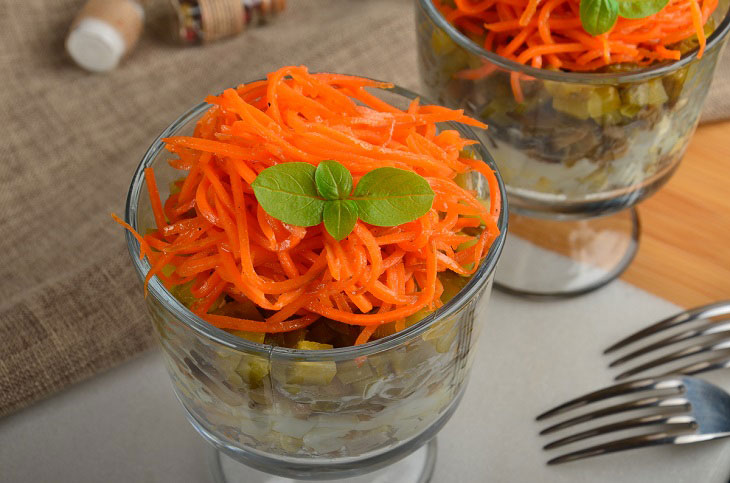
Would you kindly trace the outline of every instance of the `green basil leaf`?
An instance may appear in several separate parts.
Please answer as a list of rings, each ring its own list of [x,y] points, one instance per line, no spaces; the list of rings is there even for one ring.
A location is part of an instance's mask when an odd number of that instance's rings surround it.
[[[668,4],[669,0],[618,0],[618,13],[620,17],[632,19],[644,18],[655,14],[660,11]]]
[[[356,203],[351,200],[332,200],[325,203],[323,214],[323,218],[325,229],[338,241],[342,240],[351,233],[358,219],[358,209]]]
[[[329,160],[323,161],[317,166],[315,173],[315,180],[318,192],[324,198],[328,200],[338,200],[347,198],[352,193],[353,181],[350,171],[338,162]]]
[[[427,181],[422,177],[413,172],[390,167],[384,167],[373,170],[361,178],[351,198],[357,205],[359,216],[364,222],[377,226],[395,226],[415,220],[426,213],[431,208],[434,197],[434,193]]]
[[[272,166],[262,171],[257,177],[252,184],[255,196],[266,213],[275,218],[289,224],[299,226],[313,226],[321,223],[323,210],[325,202],[318,194],[315,182],[315,168],[312,164],[297,162],[290,162]]]
[[[580,0],[580,16],[582,25],[585,31],[592,35],[596,36],[607,32],[613,27],[617,20],[618,14],[618,0]]]

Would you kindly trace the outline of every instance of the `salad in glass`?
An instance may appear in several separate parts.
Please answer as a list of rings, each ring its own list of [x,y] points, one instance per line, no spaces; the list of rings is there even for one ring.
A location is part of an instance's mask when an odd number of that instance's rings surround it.
[[[219,450],[252,467],[284,476],[331,477],[368,472],[396,461],[430,440],[455,410],[470,368],[471,352],[482,324],[495,265],[503,244],[507,221],[502,183],[487,153],[465,125],[483,126],[458,111],[421,103],[418,96],[390,84],[341,74],[310,74],[305,67],[284,67],[266,77],[210,97],[175,121],[151,146],[135,174],[127,202],[126,223],[129,248],[147,294],[146,300],[177,394],[195,428]]]
[[[629,207],[659,188],[677,167],[696,125],[730,24],[727,0],[663,0],[655,1],[577,0],[515,0],[420,0],[417,15],[420,68],[426,92],[445,105],[461,108],[489,125],[489,130],[481,133],[495,158],[506,183],[513,207],[520,213],[584,217],[614,212]]]

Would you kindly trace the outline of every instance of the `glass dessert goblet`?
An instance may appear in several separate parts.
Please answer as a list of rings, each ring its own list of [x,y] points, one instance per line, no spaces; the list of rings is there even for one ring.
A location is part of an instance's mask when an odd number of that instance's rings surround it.
[[[486,313],[495,267],[503,247],[507,221],[505,205],[498,221],[501,232],[472,278],[461,278],[458,293],[440,309],[400,332],[359,346],[319,350],[299,350],[256,343],[211,326],[187,309],[153,276],[146,301],[176,394],[194,428],[212,445],[210,462],[216,481],[267,481],[267,475],[296,479],[345,479],[349,481],[372,481],[376,477],[398,482],[429,481],[435,459],[435,435],[455,411],[465,388],[478,335],[488,318]],[[145,154],[133,178],[126,205],[126,220],[140,233],[155,225],[145,186],[144,168],[153,167],[160,189],[179,177],[179,173],[168,165],[162,137],[192,134],[196,122],[210,106],[200,103],[178,118],[157,138]],[[396,107],[405,108],[416,95],[399,87],[372,92]],[[146,259],[139,260],[140,244],[128,233],[128,247],[137,273],[143,280],[150,267]],[[483,179],[476,175],[464,182],[487,200],[489,187]],[[477,143],[468,148],[495,170],[494,164],[483,145]],[[468,127],[446,122],[443,128],[459,131],[462,137],[478,140]]]
[[[577,295],[597,288],[617,277],[629,264],[638,247],[639,225],[635,205],[665,184],[678,166],[696,126],[730,27],[727,0],[722,0],[707,24],[707,46],[702,58],[697,58],[697,47],[686,40],[682,59],[642,69],[597,73],[581,73],[535,68],[517,63],[482,48],[448,22],[430,0],[418,0],[416,9],[419,64],[424,93],[443,105],[460,108],[489,125],[489,129],[478,134],[496,161],[506,185],[511,209],[510,234],[496,279],[497,287],[528,295]]]

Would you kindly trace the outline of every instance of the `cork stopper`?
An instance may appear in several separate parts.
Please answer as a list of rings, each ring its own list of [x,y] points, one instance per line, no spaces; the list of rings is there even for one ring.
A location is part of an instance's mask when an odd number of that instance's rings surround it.
[[[245,11],[241,0],[199,0],[199,5],[202,23],[202,28],[205,33],[205,42],[213,41],[240,33],[245,28]]]
[[[66,40],[66,48],[73,60],[84,69],[95,72],[102,72],[109,71],[115,68],[124,55],[131,51],[140,36],[144,20],[144,11],[141,5],[133,0],[89,0],[76,17],[71,27],[70,32]]]

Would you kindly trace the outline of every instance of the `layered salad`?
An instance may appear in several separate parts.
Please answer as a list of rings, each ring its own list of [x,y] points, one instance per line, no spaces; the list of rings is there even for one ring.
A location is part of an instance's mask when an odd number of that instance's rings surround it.
[[[588,202],[621,198],[627,205],[646,195],[664,181],[679,162],[697,121],[720,48],[707,49],[707,42],[727,10],[727,4],[718,8],[718,0],[619,1],[615,0],[429,0],[429,6],[419,9],[419,52],[423,80],[430,94],[444,104],[463,108],[490,126],[483,134],[511,194],[537,205],[541,203]],[[445,28],[437,20],[448,22]]]
[[[259,80],[205,99],[212,106],[200,117],[191,135],[163,139],[172,156],[166,163],[180,174],[165,188],[152,167],[145,169],[151,225],[138,224],[139,232],[120,220],[135,236],[150,267],[145,280],[145,291],[154,276],[187,311],[228,334],[226,343],[203,336],[171,313],[155,295],[147,299],[178,395],[197,426],[221,444],[255,454],[313,460],[351,459],[385,452],[418,436],[448,415],[462,391],[477,330],[474,312],[483,310],[490,284],[485,274],[452,310],[447,308],[476,275],[499,232],[501,201],[496,175],[469,147],[476,142],[447,127],[456,123],[486,127],[457,110],[421,104],[417,97],[401,108],[383,100],[392,85],[352,76],[310,72],[304,67],[285,67]]]

